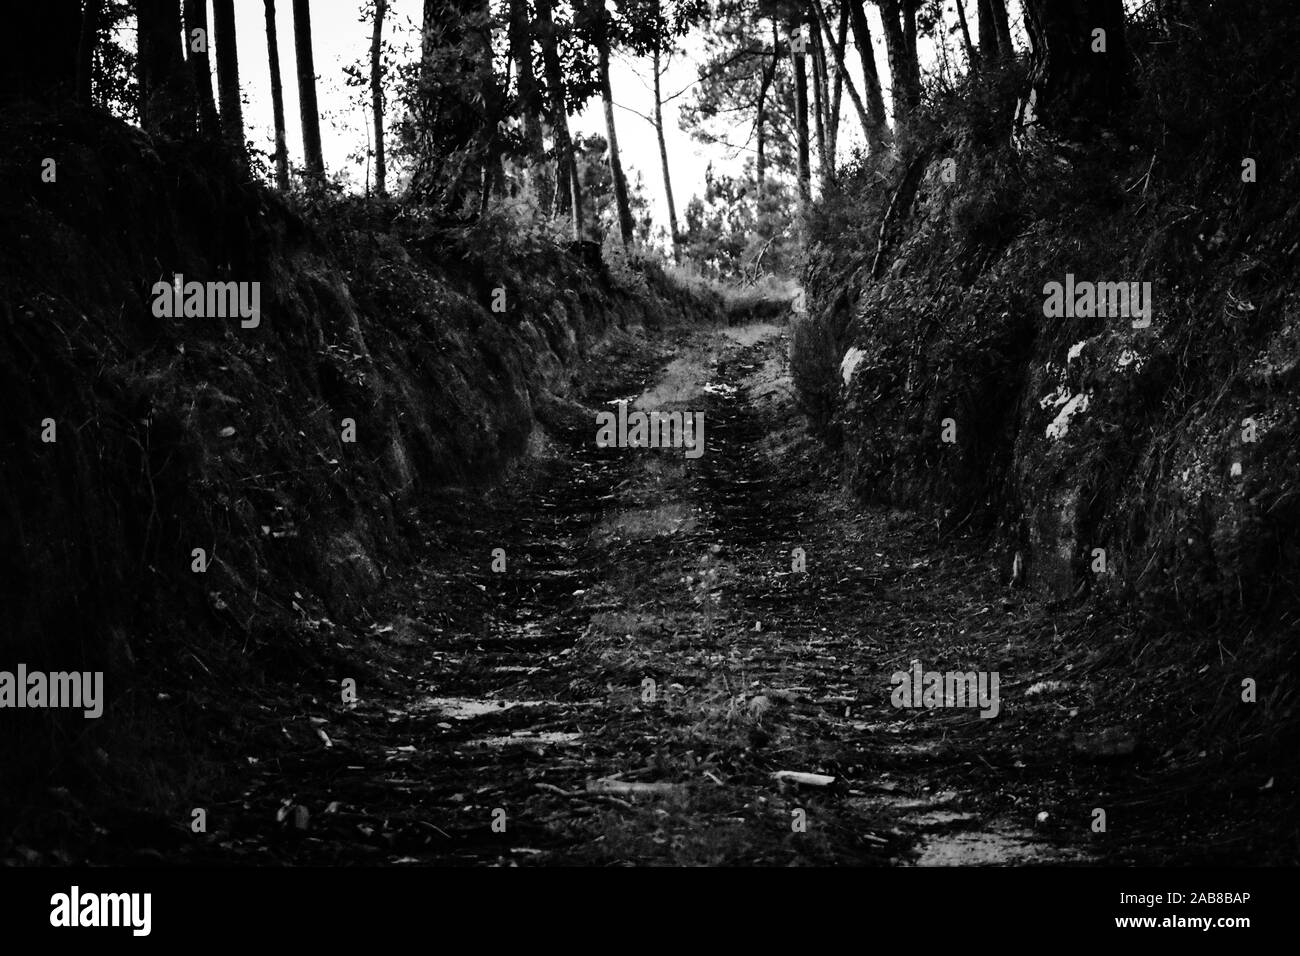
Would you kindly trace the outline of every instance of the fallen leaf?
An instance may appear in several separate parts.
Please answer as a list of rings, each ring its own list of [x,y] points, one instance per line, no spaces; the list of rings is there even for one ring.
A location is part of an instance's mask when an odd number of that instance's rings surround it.
[[[684,790],[684,785],[664,782],[654,783],[646,783],[631,781],[623,781],[605,778],[594,780],[588,780],[586,786],[587,792],[628,795],[663,795]]]
[[[783,782],[791,782],[802,785],[821,787],[829,786],[835,782],[835,776],[812,773],[793,771],[777,771],[772,774],[773,778]]]

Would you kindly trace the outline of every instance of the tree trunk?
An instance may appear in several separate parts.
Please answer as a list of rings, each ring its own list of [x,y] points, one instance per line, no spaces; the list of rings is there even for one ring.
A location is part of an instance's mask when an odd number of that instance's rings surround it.
[[[1009,60],[1014,54],[1009,32],[1009,19],[1004,0],[990,0],[991,17],[997,40],[999,56],[1005,60]]]
[[[77,55],[76,92],[77,102],[84,106],[91,106],[93,101],[92,94],[95,49],[97,45],[100,17],[102,12],[103,0],[86,0],[82,17]]]
[[[190,74],[194,85],[198,111],[199,128],[204,134],[215,136],[219,127],[217,111],[213,94],[210,57],[212,35],[208,25],[206,0],[184,0],[184,42]],[[202,31],[196,37],[195,31]]]
[[[858,50],[864,76],[866,100],[864,126],[871,150],[874,152],[888,144],[889,133],[881,83],[875,59],[873,40],[863,6],[865,0],[844,0],[849,5],[850,23]]]
[[[236,27],[233,0],[213,0],[213,21],[216,43],[219,106],[224,137],[241,163],[246,162],[247,158],[239,83]]]
[[[316,92],[312,45],[309,0],[293,0],[294,38],[305,165],[307,176],[312,186],[321,186],[324,181],[324,167]]]
[[[374,131],[375,173],[375,194],[382,199],[387,196],[384,136],[384,95],[382,81],[382,27],[387,8],[387,0],[376,0],[370,56],[372,104]]]
[[[773,40],[772,57],[770,63],[765,67],[756,104],[756,134],[757,140],[756,175],[760,200],[765,196],[766,170],[766,102],[767,94],[779,66],[780,54],[780,44],[775,22],[773,22],[772,36]]]
[[[510,0],[510,48],[517,75],[518,109],[521,115],[527,159],[531,166],[529,176],[545,216],[551,216],[551,194],[554,186],[546,166],[542,128],[537,109],[537,87],[533,65],[531,24],[526,0]]]
[[[979,57],[972,42],[969,26],[964,7],[964,0],[955,0],[959,25],[962,37],[963,47],[966,53],[969,66],[973,68],[979,63]]]
[[[828,55],[818,27],[818,19],[815,13],[808,11],[805,21],[809,27],[814,41],[814,67],[823,92],[823,103],[825,111],[829,111],[830,83],[830,73]],[[829,115],[825,119],[825,123],[829,128]]]
[[[992,9],[992,0],[977,0],[979,48],[980,56],[984,61],[991,64],[997,61],[999,57],[997,30]]]
[[[289,187],[288,158],[282,84],[278,47],[275,0],[264,0],[268,54],[276,150],[274,158],[277,189],[285,193]]]
[[[136,0],[138,31],[138,70],[141,123],[144,128],[172,136],[184,136],[194,131],[193,88],[183,60],[180,43],[181,29],[179,5],[173,0]]]
[[[669,221],[670,235],[674,261],[678,259],[678,225],[662,116],[661,71],[661,54],[657,40],[653,49],[654,91],[654,123],[657,136],[664,181]]]
[[[576,241],[584,237],[581,182],[578,176],[572,141],[569,132],[562,67],[559,55],[555,28],[551,10],[553,0],[536,0],[544,67],[550,102],[557,163],[557,180],[560,190],[568,193],[573,236]]]
[[[1017,135],[1032,137],[1041,128],[1051,129],[1072,138],[1086,139],[1094,126],[1107,124],[1129,99],[1128,60],[1125,38],[1123,0],[1025,0],[1025,20],[1032,46],[1031,56],[1030,91],[1017,107]],[[1094,52],[1094,30],[1104,30],[1105,52]]]
[[[634,225],[631,213],[627,187],[619,151],[614,112],[614,104],[609,73],[609,39],[604,27],[599,30],[598,49],[598,67],[608,146],[608,159],[614,190],[622,242],[626,246],[632,242]],[[603,8],[600,12],[603,19],[605,15]]]
[[[838,67],[837,78],[841,77],[854,105],[870,147],[873,151],[881,146],[884,140],[882,130],[884,119],[883,100],[880,93],[878,79],[875,80],[875,95],[879,103],[879,121],[874,120],[868,113],[848,72],[844,56],[844,43],[837,46],[832,44]],[[822,30],[830,41],[829,22],[818,0],[813,0],[814,8]],[[868,75],[867,80],[869,87],[873,79],[873,75]],[[870,64],[874,71],[874,58],[870,58]],[[867,49],[870,50],[869,32],[867,38]],[[838,113],[838,104],[834,107]],[[861,14],[860,6],[857,11]]]
[[[467,189],[474,180],[482,189],[481,147],[483,121],[487,107],[484,101],[474,102],[474,93],[482,91],[478,75],[478,50],[481,46],[467,19],[477,5],[477,0],[423,0],[420,66],[416,80],[419,101],[415,126],[418,193],[435,205],[438,216],[460,219],[468,203]],[[456,71],[459,90],[449,90],[450,70]],[[441,122],[436,137],[429,124]],[[440,68],[435,62],[442,57],[446,58]]]
[[[842,4],[839,22],[834,42],[831,46],[835,67],[833,87],[829,112],[828,145],[832,155],[837,155],[838,136],[844,81],[848,75],[845,66],[844,54],[847,40],[848,14],[847,4]]]
[[[795,98],[797,145],[797,172],[799,196],[802,205],[807,203],[811,196],[810,179],[807,79],[805,69],[805,54],[794,49],[792,44],[792,62],[795,75]]]
[[[498,88],[493,58],[492,15],[490,0],[475,0],[473,10],[477,16],[471,34],[482,113],[480,123],[474,138],[476,148],[474,153],[480,164],[480,178],[479,215],[484,215],[497,182],[503,177],[497,124],[503,114],[502,91]]]
[[[820,178],[824,189],[833,177],[831,156],[828,156],[825,113],[827,107],[824,83],[823,58],[824,54],[821,41],[821,30],[812,22],[809,38],[811,42],[812,60],[811,64],[812,70],[814,132],[818,155]]]
[[[907,58],[907,74],[910,104],[914,111],[920,104],[921,90],[919,62],[917,47],[917,32],[916,13],[918,0],[902,0],[901,7],[903,24],[904,52]]]
[[[892,80],[893,109],[896,129],[904,130],[915,106],[911,76],[913,58],[908,55],[906,40],[900,16],[900,0],[881,0],[879,5],[885,34],[887,54]]]

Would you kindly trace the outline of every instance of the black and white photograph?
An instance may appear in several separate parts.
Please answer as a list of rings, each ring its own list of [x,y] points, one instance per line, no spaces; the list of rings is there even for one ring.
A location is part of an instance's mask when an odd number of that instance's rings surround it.
[[[689,946],[696,918],[733,943],[782,923],[798,948],[828,945],[837,919],[869,946],[985,920],[1007,937],[1257,946],[1287,923],[1281,887],[1300,861],[1300,3],[1269,0],[16,0],[0,10],[0,923],[8,940],[194,944],[287,937],[337,948],[349,934],[535,931],[529,946]]]

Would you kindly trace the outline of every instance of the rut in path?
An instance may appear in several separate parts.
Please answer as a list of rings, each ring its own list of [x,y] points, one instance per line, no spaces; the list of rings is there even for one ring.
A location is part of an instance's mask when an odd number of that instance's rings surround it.
[[[309,863],[974,863],[1088,859],[1086,796],[1127,785],[1113,770],[1061,760],[1066,706],[1024,693],[1031,683],[1070,676],[1043,609],[1011,598],[970,542],[937,540],[933,525],[857,505],[822,474],[820,447],[804,435],[791,396],[781,328],[700,331],[645,375],[641,407],[705,411],[706,453],[692,462],[679,451],[596,447],[591,416],[575,416],[520,473],[486,500],[465,499],[428,524],[428,554],[374,607],[375,625],[344,648],[343,660],[364,658],[356,673],[304,676],[299,698],[268,704],[266,753],[250,754],[243,792],[212,810],[213,831],[191,858]],[[1000,671],[1003,714],[986,721],[973,709],[906,710],[890,706],[890,675],[917,659],[937,670]],[[636,354],[628,348],[621,377],[606,372],[583,399],[592,407],[638,392]],[[810,786],[774,777],[783,770],[835,777],[831,786]],[[338,705],[337,681],[358,679],[359,702]],[[808,570],[792,570],[794,548],[803,548]],[[491,570],[495,548],[505,550],[506,571]]]

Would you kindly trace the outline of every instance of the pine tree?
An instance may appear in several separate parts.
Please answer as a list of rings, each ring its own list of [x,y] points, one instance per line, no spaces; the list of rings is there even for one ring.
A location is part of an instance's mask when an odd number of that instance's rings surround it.
[[[306,174],[313,188],[324,183],[324,166],[316,92],[309,0],[293,0],[294,37],[301,120]]]

